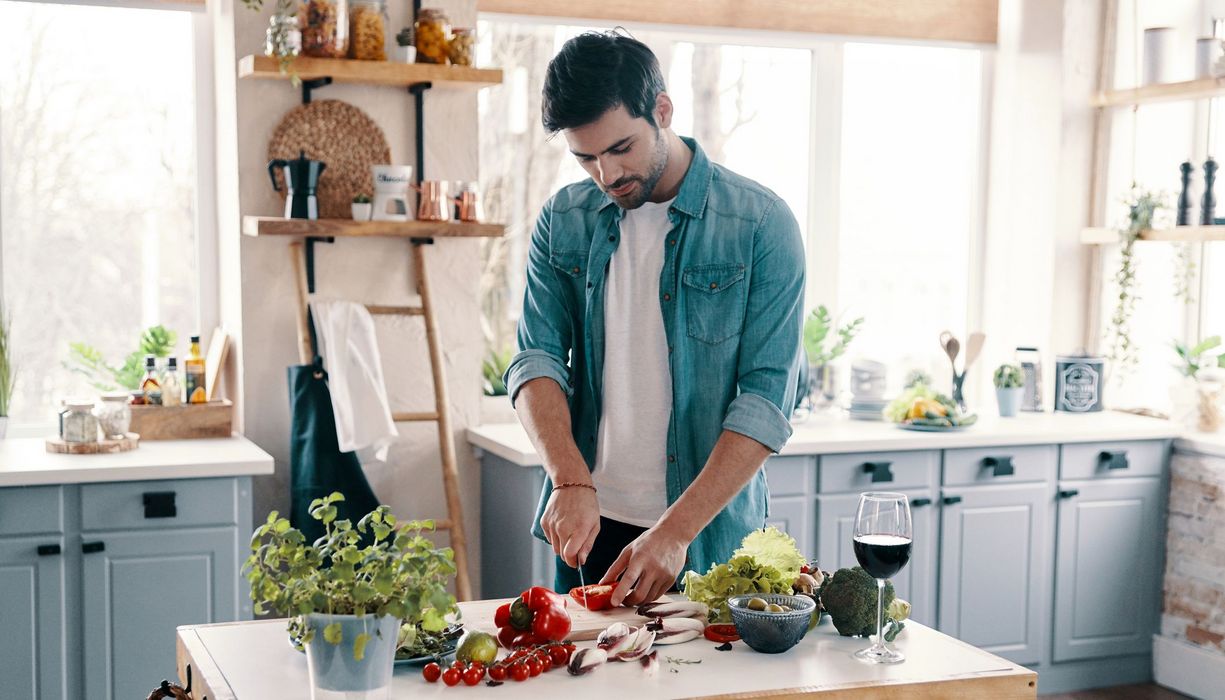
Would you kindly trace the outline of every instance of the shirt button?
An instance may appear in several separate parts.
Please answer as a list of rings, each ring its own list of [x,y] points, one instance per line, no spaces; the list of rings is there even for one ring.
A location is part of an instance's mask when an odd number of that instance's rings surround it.
[[[615,242],[616,239],[615,236],[611,235],[608,238],[609,242]]]
[[[577,274],[581,271],[579,267],[576,267],[572,268],[572,273]]]
[[[711,284],[710,282],[710,289],[715,290],[713,289],[717,289],[718,285],[716,282],[712,282]],[[577,267],[575,271],[577,272]]]
[[[587,288],[590,289],[593,287],[593,283],[589,282],[587,284]]]
[[[669,455],[668,458],[668,462],[671,463],[675,463],[676,460],[675,455]]]
[[[675,239],[672,239],[668,241],[669,245],[675,245],[676,241]]]
[[[665,293],[663,296],[663,300],[666,301],[670,301],[671,297],[670,298],[670,294]]]
[[[670,345],[668,347],[668,352],[671,353],[673,352],[673,347],[674,346]]]

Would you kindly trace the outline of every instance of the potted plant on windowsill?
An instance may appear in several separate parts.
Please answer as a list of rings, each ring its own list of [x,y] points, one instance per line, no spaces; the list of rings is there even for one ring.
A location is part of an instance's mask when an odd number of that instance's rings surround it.
[[[13,364],[10,331],[12,326],[3,306],[0,306],[0,440],[5,438],[15,379],[15,369]]]
[[[1002,364],[994,372],[993,381],[996,391],[999,408],[999,416],[1004,417],[1012,417],[1016,416],[1022,400],[1024,383],[1024,372],[1019,366],[1012,364]]]
[[[810,313],[804,324],[803,331],[803,345],[807,355],[809,366],[809,398],[814,410],[824,409],[832,405],[837,395],[832,362],[844,354],[847,348],[857,334],[864,319],[858,318],[837,328],[828,310],[824,305],[820,305]],[[826,340],[832,330],[838,338],[827,349]]]
[[[1176,366],[1181,376],[1178,382],[1171,386],[1170,393],[1173,405],[1172,417],[1190,429],[1205,432],[1217,432],[1225,423],[1225,347],[1220,336],[1211,336],[1193,346],[1175,341],[1173,345],[1180,361]]]
[[[373,209],[371,199],[366,193],[360,193],[355,196],[351,205],[351,214],[354,221],[367,221],[371,220]]]
[[[342,693],[360,693],[362,698],[387,697],[401,622],[416,624],[431,632],[446,629],[445,616],[456,611],[455,599],[445,588],[456,572],[451,548],[437,548],[420,533],[434,528],[431,520],[398,523],[388,506],[380,506],[353,524],[348,520],[337,520],[336,503],[345,500],[342,494],[334,493],[310,503],[309,514],[324,525],[325,534],[313,543],[306,542],[303,535],[274,510],[252,536],[252,552],[245,565],[257,614],[271,610],[289,617],[289,637],[307,653],[313,698]]]

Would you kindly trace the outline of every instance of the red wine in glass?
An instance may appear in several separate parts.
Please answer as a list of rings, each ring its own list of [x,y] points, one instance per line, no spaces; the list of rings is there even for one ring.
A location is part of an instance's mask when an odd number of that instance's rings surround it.
[[[907,564],[911,554],[912,542],[910,538],[884,534],[869,534],[855,537],[853,541],[853,549],[860,566],[875,579],[891,579]]]
[[[910,558],[912,543],[912,524],[908,498],[904,494],[889,492],[861,493],[853,535],[853,547],[856,557],[864,571],[875,579],[877,586],[877,618],[876,633],[873,645],[855,652],[854,656],[864,662],[890,664],[904,662],[904,654],[886,645],[883,640],[884,598],[886,579],[893,577],[904,567]]]

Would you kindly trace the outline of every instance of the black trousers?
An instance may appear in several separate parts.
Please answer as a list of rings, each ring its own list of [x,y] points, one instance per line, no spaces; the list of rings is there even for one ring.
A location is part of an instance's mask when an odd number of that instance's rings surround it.
[[[581,566],[583,579],[588,585],[598,583],[627,545],[645,532],[646,528],[635,526],[600,516],[600,529],[586,562]],[[579,571],[569,566],[558,556],[556,560],[556,568],[554,588],[557,592],[564,594],[581,585]]]

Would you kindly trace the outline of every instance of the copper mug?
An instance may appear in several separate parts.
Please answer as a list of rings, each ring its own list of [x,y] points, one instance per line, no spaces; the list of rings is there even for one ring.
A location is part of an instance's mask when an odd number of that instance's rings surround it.
[[[459,195],[453,199],[457,206],[457,217],[459,221],[475,223],[480,221],[483,217],[477,191],[477,182],[461,182]]]
[[[420,194],[417,215],[417,220],[424,221],[446,221],[450,219],[451,198],[447,194],[448,183],[444,181],[423,180],[419,185],[409,185]]]

